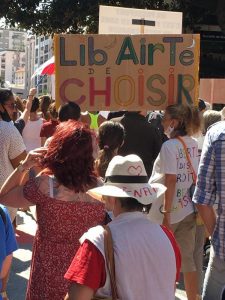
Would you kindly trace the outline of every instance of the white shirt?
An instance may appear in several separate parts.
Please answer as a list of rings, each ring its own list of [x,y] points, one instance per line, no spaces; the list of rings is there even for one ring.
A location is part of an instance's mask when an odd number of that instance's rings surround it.
[[[10,122],[7,122],[0,120],[0,187],[1,187],[10,174],[14,171],[13,167],[10,161],[14,159],[26,150],[23,140],[19,132],[15,126]]]
[[[140,212],[130,212],[121,214],[108,224],[112,233],[115,262],[116,279],[119,299],[128,300],[150,300],[148,299],[160,300],[164,299],[169,300],[174,300],[174,288],[176,273],[176,263],[174,250],[168,238],[159,225],[153,223],[148,220],[145,215]],[[81,237],[81,243],[86,239],[90,240],[100,251],[104,257],[104,238],[102,226],[97,226],[92,228]],[[97,296],[110,296],[110,288],[109,277],[107,273],[105,286],[97,291]]]
[[[3,184],[8,177],[13,171],[14,169],[10,161],[14,159],[26,150],[23,140],[19,132],[12,122],[7,122],[0,120],[0,188],[1,188]],[[13,221],[16,215],[16,213],[17,209],[9,207],[7,207],[12,221]]]
[[[28,120],[24,129],[23,130],[22,134],[24,142],[27,152],[28,152],[36,148],[42,147],[41,146],[41,140],[40,133],[43,123],[44,118],[41,118],[35,121]]]
[[[173,174],[177,176],[175,191],[173,199],[171,217],[171,223],[173,224],[178,222],[182,220],[194,211],[193,203],[188,193],[188,189],[189,189],[193,182],[192,171],[187,160],[183,146],[179,140],[175,139],[170,139],[163,144],[160,152],[154,164],[153,169],[152,175],[150,181],[155,181],[155,178],[159,177],[163,174]],[[188,136],[181,137],[185,143],[194,169],[197,174],[199,160],[198,147],[197,143],[195,139]]]

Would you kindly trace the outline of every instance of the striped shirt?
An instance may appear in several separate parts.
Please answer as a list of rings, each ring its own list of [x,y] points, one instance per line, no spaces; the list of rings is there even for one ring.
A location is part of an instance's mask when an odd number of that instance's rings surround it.
[[[210,206],[217,204],[218,208],[217,212],[218,216],[216,223],[215,229],[212,238],[212,244],[214,248],[216,256],[225,261],[225,121],[221,121],[212,126],[207,133],[205,139],[203,146],[198,173],[198,178],[197,185],[193,199],[194,203]]]

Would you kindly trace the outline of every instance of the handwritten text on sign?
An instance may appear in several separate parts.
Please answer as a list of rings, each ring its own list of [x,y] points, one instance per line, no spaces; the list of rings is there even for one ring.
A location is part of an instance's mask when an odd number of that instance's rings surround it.
[[[198,89],[199,39],[198,35],[82,35],[55,35],[56,93],[56,100],[61,103],[69,101],[73,101],[80,105],[82,109],[91,111],[98,110],[118,110],[163,109],[169,104],[177,102],[184,102],[191,103],[196,100]]]

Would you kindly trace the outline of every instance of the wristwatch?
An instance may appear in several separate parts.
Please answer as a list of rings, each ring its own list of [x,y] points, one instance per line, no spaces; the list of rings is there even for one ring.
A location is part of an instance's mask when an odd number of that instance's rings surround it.
[[[26,172],[24,171],[29,171],[30,169],[24,167],[23,162],[25,161],[21,160],[23,161],[20,161],[19,166],[18,164],[17,170],[21,173]]]

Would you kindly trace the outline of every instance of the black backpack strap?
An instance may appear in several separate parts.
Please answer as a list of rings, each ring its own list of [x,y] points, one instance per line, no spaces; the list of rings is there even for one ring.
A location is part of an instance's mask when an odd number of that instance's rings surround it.
[[[4,225],[6,225],[6,215],[2,207],[0,205],[0,215],[3,221]]]

